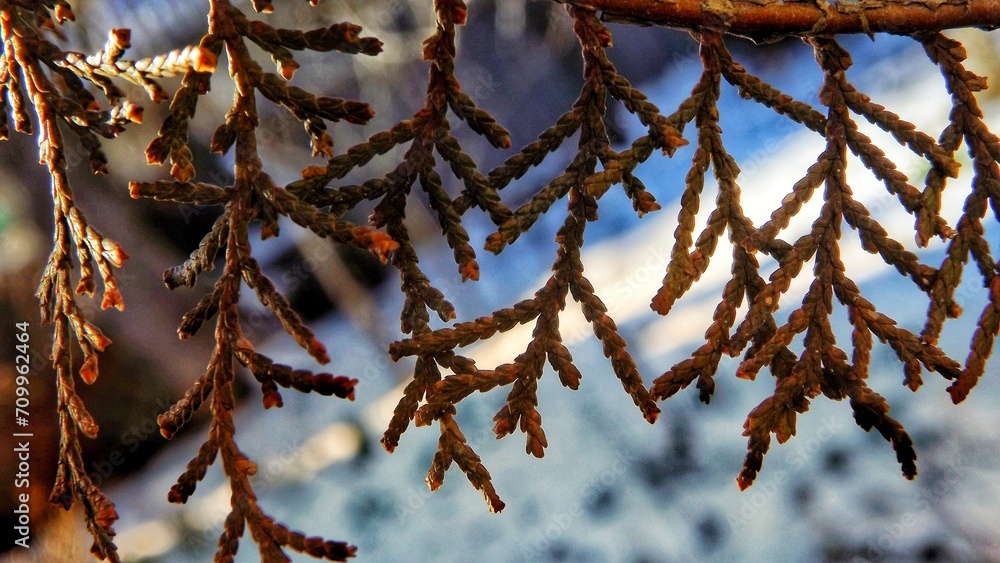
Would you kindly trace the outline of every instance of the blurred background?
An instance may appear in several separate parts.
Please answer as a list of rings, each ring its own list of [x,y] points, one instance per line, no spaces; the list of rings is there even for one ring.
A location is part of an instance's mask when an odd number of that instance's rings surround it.
[[[849,405],[818,398],[798,422],[798,435],[785,445],[773,445],[755,485],[742,494],[734,484],[747,446],[740,432],[747,413],[774,389],[768,376],[750,383],[732,378],[737,362],[724,360],[710,408],[690,389],[663,403],[660,423],[647,425],[612,373],[599,344],[572,302],[562,317],[563,334],[585,378],[577,393],[564,389],[549,372],[539,385],[540,408],[550,445],[543,460],[523,455],[523,436],[494,440],[491,419],[506,393],[470,397],[459,406],[459,420],[508,507],[495,516],[457,469],[433,495],[422,481],[437,445],[437,428],[410,428],[391,457],[378,443],[413,365],[389,361],[384,347],[400,337],[398,275],[366,254],[322,241],[288,224],[277,239],[254,243],[254,255],[331,352],[330,372],[360,379],[354,403],[286,391],[284,408],[264,412],[252,377],[242,372],[236,441],[259,466],[254,486],[264,511],[296,530],[356,544],[360,561],[1000,561],[1000,357],[964,404],[952,407],[945,382],[932,373],[916,397],[901,384],[903,371],[889,348],[876,345],[869,385],[887,398],[917,444],[919,476],[913,483],[902,478],[890,444],[854,425]],[[195,289],[166,290],[161,273],[188,257],[220,210],[128,198],[127,181],[164,179],[168,170],[146,166],[141,154],[166,114],[134,87],[129,96],[146,108],[145,121],[106,146],[112,174],[93,178],[82,148],[69,149],[73,190],[91,224],[123,245],[131,257],[119,275],[126,312],[101,312],[95,301],[79,300],[114,343],[101,357],[101,379],[80,393],[102,427],[99,439],[85,442],[90,477],[118,504],[117,543],[126,562],[210,561],[228,509],[229,488],[217,463],[186,506],[167,504],[166,493],[206,437],[205,412],[168,444],[159,434],[154,418],[181,397],[209,361],[211,330],[181,343],[174,332],[181,317],[213,286],[215,275],[203,275]],[[601,220],[588,226],[584,262],[589,276],[627,340],[647,383],[700,346],[729,271],[726,251],[666,319],[648,310],[669,258],[680,193],[693,150],[689,145],[670,159],[654,156],[637,173],[665,209],[639,220],[617,187],[602,200]],[[16,322],[30,321],[33,353],[32,422],[33,549],[0,555],[12,561],[84,561],[90,544],[81,516],[45,505],[55,470],[54,397],[47,357],[52,333],[39,325],[34,290],[49,250],[51,220],[48,181],[32,137],[17,135],[0,146],[0,319],[7,334]],[[524,146],[569,108],[581,88],[579,49],[563,6],[547,1],[471,0],[469,25],[459,30],[458,76],[465,91],[509,129],[515,147]],[[378,113],[368,126],[333,126],[337,153],[410,116],[422,106],[428,64],[419,59],[421,41],[434,32],[431,2],[367,1],[280,4],[268,23],[307,30],[349,19],[385,43],[385,53],[371,57],[301,53],[293,84],[316,93],[364,100]],[[462,284],[433,216],[414,194],[407,215],[425,270],[467,321],[529,296],[543,284],[555,254],[554,234],[565,215],[560,204],[499,257],[480,252],[482,282]],[[764,220],[823,149],[824,139],[749,101],[724,84],[720,109],[725,145],[740,165],[745,211],[756,223]],[[858,88],[934,137],[945,127],[950,103],[941,78],[918,44],[903,37],[842,37],[856,61],[848,76]],[[78,24],[66,27],[69,46],[88,53],[100,48],[110,27],[132,27],[131,59],[197,43],[206,28],[204,1],[75,1]],[[694,41],[684,32],[610,24],[616,45],[608,52],[622,73],[668,115],[689,93],[701,70]],[[842,248],[849,273],[869,300],[912,332],[922,327],[927,301],[915,288],[861,248],[854,233],[845,229]],[[795,39],[760,47],[734,38],[727,45],[746,69],[802,101],[815,104],[821,77],[808,46]],[[282,185],[311,163],[306,134],[284,109],[261,102],[260,140],[265,169]],[[232,100],[232,86],[220,72],[199,107],[191,134],[200,181],[231,184],[231,159],[209,154],[208,139]],[[241,303],[245,335],[276,362],[317,369],[250,293]],[[914,251],[912,219],[856,159],[848,173],[854,193],[893,236]],[[972,268],[955,297],[967,314],[947,325],[940,345],[961,362],[986,295]],[[969,68],[1000,81],[1000,36],[974,31],[953,33],[970,51]],[[509,207],[520,205],[568,163],[571,153],[563,149],[502,193]],[[530,324],[467,351],[484,367],[512,360],[530,339]],[[882,132],[862,128],[919,187],[927,168]],[[514,153],[492,149],[455,119],[452,130],[485,171]],[[636,119],[609,99],[609,129],[616,149],[645,133]],[[963,176],[946,191],[943,213],[953,225],[961,212],[972,168],[962,148]],[[0,350],[0,403],[12,410],[13,345]],[[345,180],[352,183],[389,172],[402,156],[397,149]],[[471,211],[465,221],[476,248],[491,231],[488,218]],[[979,96],[993,131],[1000,131],[1000,99],[988,91]],[[789,237],[803,233],[819,210],[813,201],[790,228]],[[944,246],[938,241],[918,253],[927,264],[940,263]],[[1000,228],[988,215],[986,236],[1000,253]],[[850,346],[844,310],[837,309],[840,346]],[[238,559],[259,560],[254,544],[244,536]],[[785,303],[798,302],[807,286],[805,278],[794,283]],[[5,519],[13,511],[9,494],[0,499]],[[703,210],[716,192],[707,180]],[[363,224],[370,208],[348,217]],[[444,173],[452,194],[461,187]]]

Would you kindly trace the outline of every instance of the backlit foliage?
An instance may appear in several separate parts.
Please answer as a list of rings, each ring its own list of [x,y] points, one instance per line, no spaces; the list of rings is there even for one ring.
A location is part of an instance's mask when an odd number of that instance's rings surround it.
[[[145,152],[149,164],[161,164],[170,158],[172,180],[130,184],[131,195],[205,206],[224,206],[224,210],[187,262],[164,273],[167,287],[193,286],[198,276],[213,270],[217,254],[224,248],[224,268],[213,289],[183,319],[177,333],[184,340],[195,334],[206,321],[216,318],[215,348],[206,370],[179,402],[157,418],[162,434],[169,439],[207,401],[213,415],[207,438],[167,496],[172,503],[186,503],[219,455],[231,488],[231,509],[218,542],[217,561],[231,561],[247,527],[264,561],[288,560],[284,548],[331,560],[344,560],[354,554],[356,547],[292,531],[263,512],[258,503],[250,480],[258,466],[241,452],[235,440],[233,380],[237,362],[249,370],[260,384],[264,408],[283,406],[279,387],[353,399],[356,379],[324,373],[317,374],[272,362],[242,336],[239,309],[241,284],[245,283],[280,322],[289,335],[321,365],[330,361],[324,345],[318,341],[260,268],[252,254],[250,223],[259,220],[262,240],[279,234],[279,216],[322,237],[368,249],[384,261],[400,246],[380,231],[347,223],[276,185],[264,170],[257,146],[258,117],[256,95],[283,106],[306,127],[314,155],[333,156],[333,143],[326,121],[365,124],[374,114],[367,104],[336,98],[318,96],[288,84],[298,66],[290,50],[339,51],[344,53],[374,55],[382,50],[379,40],[360,36],[361,27],[346,23],[306,32],[275,28],[262,21],[252,20],[227,0],[212,0],[208,19],[209,27],[198,48],[216,58],[225,51],[230,78],[236,87],[233,104],[211,139],[211,151],[222,155],[233,150],[233,185],[223,186],[192,182],[196,175],[186,133],[200,96],[207,93],[213,68],[190,68],[171,103],[170,114]],[[271,55],[279,74],[265,71],[251,55],[247,42],[255,44]],[[254,9],[270,12],[270,4],[254,2]]]
[[[93,384],[99,376],[98,353],[112,343],[95,324],[84,318],[75,296],[95,296],[98,274],[104,287],[101,308],[125,309],[113,269],[121,267],[128,256],[118,243],[105,237],[90,224],[74,200],[68,177],[65,132],[75,136],[87,154],[91,172],[104,175],[109,171],[100,138],[114,139],[128,123],[142,121],[143,110],[128,100],[113,78],[141,85],[155,103],[168,96],[156,80],[182,72],[193,64],[198,49],[183,49],[158,57],[134,61],[122,58],[131,41],[129,30],[112,30],[103,49],[92,56],[63,50],[51,41],[58,38],[58,26],[74,18],[70,5],[63,1],[28,0],[2,1],[0,7],[3,50],[0,60],[0,139],[9,139],[11,117],[15,131],[35,135],[39,149],[39,162],[47,168],[53,205],[53,246],[37,292],[43,324],[53,325],[53,343],[50,357],[55,373],[60,440],[57,474],[50,500],[68,510],[77,501],[83,505],[87,527],[94,539],[91,551],[98,557],[117,560],[113,526],[118,517],[113,503],[93,483],[87,473],[81,451],[79,432],[92,439],[98,435],[98,425],[74,389],[74,369],[84,383]],[[73,360],[73,342],[82,354],[82,361]],[[86,83],[95,86],[106,103],[100,102]],[[202,64],[214,64],[206,58]]]
[[[231,561],[247,527],[263,561],[286,561],[285,547],[320,558],[344,561],[356,548],[291,531],[258,507],[251,480],[257,468],[235,443],[233,380],[240,364],[260,383],[264,408],[281,407],[280,387],[353,399],[356,380],[274,364],[243,337],[238,306],[243,283],[278,318],[288,334],[320,364],[330,361],[327,352],[264,273],[252,253],[251,224],[258,223],[262,239],[278,235],[281,216],[323,238],[367,249],[400,272],[402,338],[387,349],[393,360],[414,357],[413,371],[381,442],[392,453],[409,425],[437,426],[441,435],[426,480],[433,491],[456,464],[496,513],[505,507],[480,456],[470,447],[456,419],[458,404],[473,394],[508,389],[493,422],[497,438],[521,431],[527,454],[541,458],[549,444],[539,407],[538,386],[548,364],[564,387],[576,390],[585,378],[562,339],[559,316],[571,300],[579,306],[625,392],[648,423],[656,423],[662,402],[694,383],[703,402],[710,403],[722,356],[741,357],[734,376],[751,382],[766,367],[774,378],[774,393],[750,412],[743,427],[749,449],[736,483],[743,489],[754,483],[773,435],[781,444],[795,435],[797,419],[819,395],[849,402],[858,425],[889,440],[906,479],[918,474],[912,441],[883,398],[866,384],[875,340],[890,347],[902,366],[902,383],[916,392],[925,370],[946,378],[953,402],[961,402],[984,374],[1000,327],[1000,266],[984,233],[984,220],[1000,220],[1000,141],[986,126],[975,96],[987,82],[964,68],[963,45],[934,31],[911,34],[941,71],[953,104],[948,126],[934,139],[856,89],[847,78],[852,56],[832,37],[805,33],[823,76],[817,109],[780,92],[734,62],[720,29],[691,32],[699,47],[702,75],[674,111],[662,111],[618,72],[607,56],[613,38],[594,8],[570,3],[567,19],[582,49],[583,73],[580,95],[555,123],[493,170],[483,170],[451,132],[453,126],[467,127],[502,152],[513,146],[508,131],[464,92],[456,76],[457,32],[469,15],[464,0],[434,0],[437,26],[421,52],[429,68],[425,96],[411,117],[340,153],[327,122],[367,123],[374,111],[362,102],[317,95],[288,84],[298,67],[293,50],[378,55],[383,45],[350,22],[313,30],[278,29],[225,0],[208,1],[208,28],[199,45],[141,61],[125,60],[128,32],[114,29],[105,48],[93,56],[61,51],[50,29],[73,16],[65,2],[0,0],[3,31],[1,135],[8,136],[8,112],[18,132],[35,132],[50,177],[54,207],[53,251],[38,291],[44,321],[53,323],[62,440],[53,503],[83,502],[97,557],[118,560],[113,541],[114,506],[86,477],[76,432],[94,437],[97,425],[73,390],[72,336],[83,354],[78,373],[86,384],[97,379],[97,353],[111,343],[77,309],[71,275],[78,295],[95,293],[95,264],[104,285],[103,307],[122,307],[112,268],[121,266],[126,253],[87,224],[68,187],[62,133],[78,136],[94,172],[107,171],[98,136],[109,138],[143,114],[115,86],[116,79],[140,84],[155,103],[170,98],[170,113],[145,152],[149,164],[170,163],[170,180],[130,184],[131,196],[223,208],[191,258],[163,275],[168,288],[193,287],[198,276],[211,272],[221,252],[223,267],[212,290],[182,320],[177,334],[186,339],[215,318],[215,347],[206,369],[179,401],[158,419],[162,434],[170,438],[207,402],[212,414],[208,437],[169,493],[170,502],[186,502],[218,456],[231,487],[231,509],[218,544],[217,561]],[[669,157],[688,143],[695,149],[683,186],[670,259],[650,308],[664,316],[695,285],[720,251],[731,254],[732,268],[700,347],[656,378],[644,380],[607,308],[585,275],[581,254],[588,224],[598,220],[602,196],[620,186],[638,217],[660,210],[654,194],[668,195],[678,181],[641,180],[636,168],[651,158]],[[456,309],[422,269],[404,217],[418,185],[436,216],[463,283],[480,279],[475,243],[492,253],[509,252],[543,214],[564,214],[550,276],[532,297],[473,320],[436,328],[431,313],[445,323],[458,318]],[[825,138],[825,146],[764,223],[757,225],[741,209],[740,168],[723,143],[718,102],[723,88],[735,88],[748,104],[758,103]],[[868,252],[877,255],[927,296],[927,321],[919,335],[902,328],[862,295],[839,251],[845,225]],[[328,162],[305,166],[300,180],[278,187],[266,172],[257,144],[259,98],[284,107],[304,126],[314,155]],[[232,105],[209,142],[212,153],[233,153],[232,185],[198,183],[187,126],[223,59],[236,92]],[[939,237],[948,249],[941,264],[928,264],[887,233],[846,182],[850,151],[913,218],[920,247]],[[936,346],[946,320],[962,314],[954,293],[964,274],[980,277],[987,297],[963,364]],[[532,337],[522,353],[500,365],[482,368],[458,349],[532,322]],[[500,192],[565,146],[574,146],[562,170],[518,208],[507,207]],[[857,126],[859,116],[880,128],[928,164],[925,179],[909,179]],[[957,151],[964,145],[974,171],[971,186],[950,186],[964,193],[964,212],[953,227],[939,213],[948,181],[958,176]],[[622,151],[613,150],[606,123],[607,103],[621,103],[647,130]],[[399,146],[404,156],[391,172],[354,185],[339,181]],[[472,241],[462,221],[473,208],[481,211],[496,228],[484,241]],[[795,238],[786,232],[792,218],[814,199],[821,203],[807,233]],[[851,345],[837,342],[832,318],[835,304],[846,310]],[[790,303],[785,293],[799,275],[812,280],[800,303]],[[342,217],[366,204],[374,207],[369,226],[352,225]],[[271,56],[277,72],[265,70],[248,49],[251,43]],[[176,74],[184,77],[171,98],[155,80]],[[719,186],[714,205],[702,198],[709,171]],[[271,2],[253,0],[253,10],[269,14]],[[99,104],[86,83],[96,86],[107,103]]]

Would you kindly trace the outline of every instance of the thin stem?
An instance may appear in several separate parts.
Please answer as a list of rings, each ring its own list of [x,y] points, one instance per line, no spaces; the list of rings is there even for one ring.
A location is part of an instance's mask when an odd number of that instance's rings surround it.
[[[677,0],[666,3],[660,0],[553,0],[572,5],[586,6],[601,11],[604,20],[659,25],[696,30],[708,29],[764,41],[790,35],[840,34],[857,33],[936,31],[965,27],[1000,28],[1000,0],[961,0],[946,3],[916,2],[905,0],[871,1],[830,3],[823,1],[812,2],[744,1]]]

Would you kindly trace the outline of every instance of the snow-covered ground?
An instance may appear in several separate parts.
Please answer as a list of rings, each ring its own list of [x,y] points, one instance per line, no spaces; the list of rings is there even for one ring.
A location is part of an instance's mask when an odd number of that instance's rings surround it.
[[[393,456],[377,444],[400,393],[399,381],[408,366],[391,364],[381,343],[369,342],[344,317],[334,316],[314,327],[335,358],[329,370],[361,378],[355,403],[284,392],[285,408],[264,413],[254,398],[239,408],[237,441],[260,468],[254,484],[264,510],[292,528],[359,545],[359,561],[908,561],[929,560],[1000,561],[1000,357],[964,404],[952,407],[944,381],[932,373],[916,396],[901,385],[903,371],[887,348],[876,347],[869,384],[887,398],[917,444],[919,477],[910,483],[901,476],[889,443],[856,427],[848,405],[818,398],[798,423],[798,435],[785,445],[773,445],[755,485],[741,494],[734,481],[745,453],[742,425],[747,413],[772,391],[771,378],[762,373],[757,382],[736,381],[733,361],[723,362],[711,407],[700,404],[691,389],[660,405],[664,412],[656,426],[645,423],[613,375],[582,316],[571,302],[562,318],[563,333],[585,377],[577,393],[562,388],[550,372],[539,384],[540,410],[550,445],[543,460],[525,456],[521,434],[496,442],[490,420],[504,393],[473,397],[459,405],[459,422],[491,473],[507,508],[495,516],[458,470],[452,470],[440,492],[429,493],[423,479],[436,446],[437,428],[410,428]],[[647,383],[699,346],[729,269],[725,252],[666,319],[652,314],[647,305],[661,282],[671,246],[679,196],[691,152],[681,152],[673,160],[655,159],[638,173],[665,208],[630,225],[589,234],[583,257],[588,275],[623,331]],[[118,544],[126,560],[184,561],[209,559],[228,510],[229,487],[217,465],[186,506],[167,505],[166,492],[204,439],[204,431],[187,431],[133,479],[109,491],[120,512]],[[740,178],[744,209],[759,225],[823,148],[822,137],[769,118],[726,86],[721,109],[725,138],[744,171]],[[949,106],[941,79],[913,42],[880,36],[874,45],[851,42],[859,70],[849,73],[861,90],[934,136],[945,125]],[[530,295],[542,284],[553,255],[554,220],[544,220],[515,247],[541,241],[536,251],[519,248],[498,257],[483,257],[483,282],[471,287],[443,284],[465,321]],[[843,259],[865,295],[904,327],[919,332],[926,309],[925,299],[875,257],[862,251],[854,233],[845,228]],[[848,173],[853,190],[893,237],[913,247],[912,220],[856,160]],[[984,298],[973,269],[957,294],[967,315],[948,324],[941,345],[961,361]],[[529,339],[530,325],[468,350],[485,367],[513,359]],[[677,89],[688,91],[697,76],[697,61],[681,61],[668,78],[641,86],[653,101],[675,98]],[[864,129],[916,183],[923,173],[912,157],[886,136]],[[282,333],[260,349],[276,361],[307,366],[308,361]],[[954,222],[959,215],[969,171],[949,189],[943,214]],[[601,217],[613,225],[631,209],[620,194],[607,195]],[[802,79],[777,86],[797,96],[814,95],[817,74]],[[400,303],[393,287],[386,287],[380,316],[393,324]],[[428,271],[450,272],[448,253],[427,249]],[[805,272],[783,300],[794,304],[810,279]],[[811,203],[790,229],[801,232],[816,215]],[[248,536],[241,544],[240,561],[259,559]],[[930,264],[940,259],[940,243],[920,255]],[[838,337],[845,348],[850,342],[842,313]],[[996,245],[1000,230],[989,220],[988,239]],[[796,68],[812,68],[805,47]],[[715,190],[708,182],[703,212]],[[632,123],[628,135],[642,134]]]

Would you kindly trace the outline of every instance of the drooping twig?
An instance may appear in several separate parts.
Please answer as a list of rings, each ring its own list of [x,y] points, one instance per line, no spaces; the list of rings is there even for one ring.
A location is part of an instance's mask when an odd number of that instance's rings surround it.
[[[40,162],[48,172],[53,209],[53,246],[37,291],[43,323],[55,326],[51,357],[55,373],[60,442],[57,475],[50,500],[68,510],[77,501],[83,505],[87,527],[94,539],[91,551],[98,558],[118,561],[113,526],[118,517],[113,504],[90,479],[83,460],[79,432],[92,439],[97,437],[98,425],[75,391],[71,337],[82,354],[78,374],[84,383],[93,384],[99,376],[98,354],[112,343],[99,328],[84,317],[76,301],[76,295],[95,296],[98,274],[103,286],[102,308],[125,309],[114,269],[121,268],[128,256],[120,245],[94,229],[76,203],[70,184],[64,133],[76,136],[87,154],[90,171],[98,175],[109,172],[100,139],[114,139],[129,123],[142,122],[142,108],[129,101],[112,77],[143,85],[155,103],[167,95],[156,79],[182,72],[196,64],[215,64],[207,58],[199,59],[196,47],[141,62],[122,58],[131,41],[128,29],[111,30],[103,50],[92,56],[60,49],[43,31],[75,18],[67,2],[26,1],[0,1],[0,33],[3,41],[0,67],[0,140],[9,138],[8,110],[13,115],[15,131],[37,135]],[[107,101],[106,109],[86,85],[97,86]],[[74,288],[70,288],[75,269],[79,276]]]
[[[249,529],[263,561],[286,561],[285,547],[319,558],[341,561],[353,556],[356,548],[345,543],[307,536],[287,528],[260,510],[250,479],[257,468],[237,446],[235,435],[233,381],[238,363],[246,367],[260,384],[264,408],[283,406],[279,387],[353,399],[356,379],[290,368],[256,352],[250,342],[243,337],[238,307],[241,282],[246,284],[281,323],[286,332],[321,365],[329,361],[328,352],[254,260],[248,231],[252,221],[261,221],[261,238],[279,236],[279,216],[322,237],[367,249],[386,262],[399,245],[386,234],[368,227],[352,225],[275,185],[263,168],[257,145],[258,114],[255,94],[286,108],[308,131],[314,154],[332,156],[333,142],[326,129],[326,121],[366,122],[374,114],[365,103],[311,94],[287,83],[298,66],[290,50],[336,51],[374,55],[382,49],[378,39],[360,36],[361,27],[346,23],[308,32],[277,29],[261,21],[253,21],[226,0],[212,0],[208,32],[201,41],[202,48],[218,56],[224,49],[229,60],[229,78],[235,83],[235,99],[226,119],[214,132],[210,149],[220,154],[234,150],[233,185],[223,186],[191,182],[196,175],[187,136],[188,124],[200,95],[206,93],[211,73],[190,69],[171,105],[171,113],[146,151],[150,164],[171,160],[173,181],[130,184],[131,196],[203,205],[225,205],[224,211],[187,262],[164,273],[167,287],[193,286],[198,276],[213,270],[216,255],[224,248],[224,269],[214,287],[183,319],[177,334],[186,339],[215,317],[215,349],[207,369],[180,401],[158,418],[162,434],[170,439],[205,402],[210,404],[213,416],[207,440],[168,494],[170,502],[186,502],[218,456],[231,488],[231,510],[218,543],[217,561],[231,561],[245,528]],[[247,40],[269,52],[281,75],[265,72],[249,53]],[[255,8],[266,9],[265,3],[257,2]]]
[[[659,413],[615,324],[585,275],[580,255],[586,223],[597,218],[598,199],[614,184],[622,184],[639,216],[660,208],[632,172],[657,149],[669,154],[685,143],[677,127],[619,74],[604,52],[611,42],[611,35],[590,10],[573,8],[574,28],[583,51],[585,83],[573,109],[533,142],[488,175],[489,180],[498,190],[522,175],[579,130],[576,154],[563,173],[498,225],[498,231],[487,238],[486,249],[494,253],[501,252],[559,200],[565,199],[570,213],[556,237],[559,247],[550,278],[533,298],[474,321],[446,329],[415,331],[412,337],[389,346],[392,357],[417,356],[417,373],[407,388],[383,441],[391,451],[411,418],[420,426],[437,422],[443,434],[427,482],[436,490],[456,452],[471,456],[461,468],[486,497],[492,511],[504,508],[476,454],[463,442],[455,442],[461,434],[454,419],[457,404],[470,394],[510,386],[505,404],[494,417],[494,433],[500,438],[519,430],[526,435],[525,453],[541,458],[548,444],[538,408],[537,389],[546,361],[555,370],[563,386],[578,389],[582,375],[565,345],[559,327],[559,317],[569,295],[579,303],[623,387],[646,419],[654,423]],[[511,363],[489,370],[479,370],[471,359],[457,355],[453,350],[534,320],[531,344]],[[619,100],[649,128],[649,134],[636,140],[631,148],[618,154],[611,149],[604,122],[608,94]],[[442,379],[439,366],[455,373]]]

